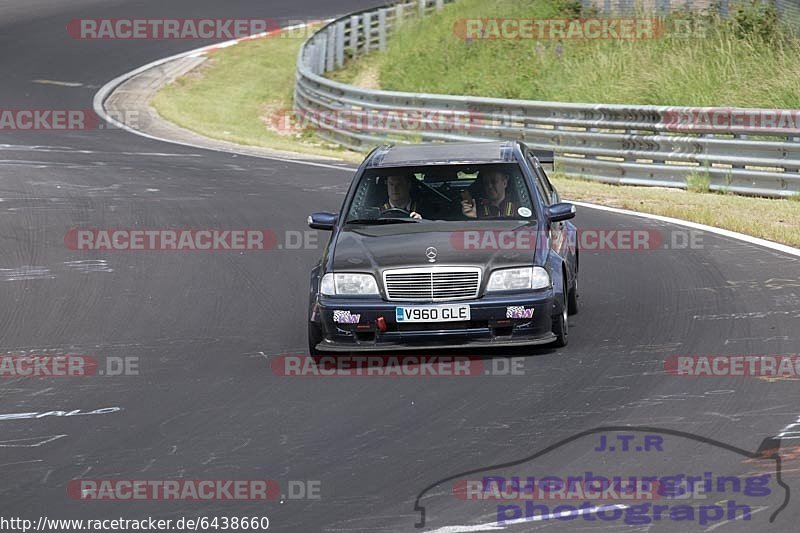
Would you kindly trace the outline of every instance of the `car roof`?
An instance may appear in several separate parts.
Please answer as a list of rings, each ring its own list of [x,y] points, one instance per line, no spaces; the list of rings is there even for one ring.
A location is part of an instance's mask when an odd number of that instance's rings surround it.
[[[375,150],[370,157],[367,166],[371,168],[465,163],[506,163],[515,162],[514,149],[518,143],[514,141],[495,141],[491,142],[426,143],[422,144],[402,144],[382,146]],[[552,162],[553,153],[548,151],[535,152],[541,163]]]

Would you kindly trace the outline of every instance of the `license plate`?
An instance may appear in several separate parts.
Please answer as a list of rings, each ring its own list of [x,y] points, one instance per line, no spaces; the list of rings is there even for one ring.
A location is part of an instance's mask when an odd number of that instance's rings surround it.
[[[447,305],[445,306],[430,306],[396,307],[396,318],[397,322],[411,323],[412,322],[439,322],[466,321],[470,320],[470,305]]]

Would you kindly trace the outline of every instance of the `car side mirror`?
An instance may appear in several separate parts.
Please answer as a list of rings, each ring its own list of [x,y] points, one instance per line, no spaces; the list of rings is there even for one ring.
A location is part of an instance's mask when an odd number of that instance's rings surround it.
[[[574,218],[576,214],[576,208],[573,204],[565,202],[554,204],[546,208],[546,214],[550,222],[558,222]]]
[[[327,212],[316,212],[308,216],[308,224],[310,228],[314,229],[332,231],[334,228],[338,220],[338,215]]]

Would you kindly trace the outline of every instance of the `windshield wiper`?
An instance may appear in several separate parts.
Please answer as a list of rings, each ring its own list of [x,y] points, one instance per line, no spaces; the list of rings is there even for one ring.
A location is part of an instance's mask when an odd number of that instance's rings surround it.
[[[417,223],[422,221],[417,219],[411,218],[380,218],[378,219],[357,219],[347,220],[346,224],[378,225],[386,224],[403,223]]]

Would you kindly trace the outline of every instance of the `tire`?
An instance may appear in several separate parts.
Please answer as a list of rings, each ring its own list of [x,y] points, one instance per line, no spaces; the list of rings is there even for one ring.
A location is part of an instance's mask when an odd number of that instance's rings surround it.
[[[562,300],[561,311],[558,316],[553,318],[553,327],[552,332],[556,335],[556,339],[553,344],[557,347],[566,347],[568,343],[568,292],[565,286],[562,296]]]
[[[323,339],[323,337],[321,329],[313,323],[309,322],[308,327],[308,341],[309,355],[312,357],[317,357],[321,355],[321,353],[316,347]]]
[[[577,314],[579,310],[578,291],[578,278],[576,273],[573,283],[572,287],[569,291],[568,296],[568,314],[571,315]]]

